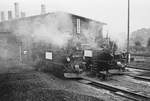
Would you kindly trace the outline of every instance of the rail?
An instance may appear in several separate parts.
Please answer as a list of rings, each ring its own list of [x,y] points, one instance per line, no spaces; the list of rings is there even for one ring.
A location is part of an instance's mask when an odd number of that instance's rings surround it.
[[[92,82],[88,84],[92,84],[90,85],[98,87],[100,88],[103,88],[113,92],[118,95],[131,99],[135,101],[150,101],[150,97],[140,94],[130,91],[126,88],[112,85],[99,81],[93,79],[88,77],[80,77],[83,79]]]
[[[146,68],[141,68],[137,66],[137,67],[130,65],[128,65],[127,68],[137,69],[142,70],[150,71],[150,69]]]
[[[150,81],[150,77],[142,76],[131,75],[129,74],[128,76],[134,77],[134,78],[146,81]]]

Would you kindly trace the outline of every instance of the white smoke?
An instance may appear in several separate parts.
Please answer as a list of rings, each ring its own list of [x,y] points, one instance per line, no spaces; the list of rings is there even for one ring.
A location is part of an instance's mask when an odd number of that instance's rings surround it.
[[[16,35],[21,37],[22,38],[30,38],[34,39],[31,41],[37,42],[41,41],[45,43],[56,45],[61,46],[59,47],[65,46],[65,45],[71,37],[72,33],[73,26],[71,17],[68,15],[67,14],[58,12],[59,13],[52,14],[42,15],[38,17],[28,18],[28,20],[22,20],[17,24],[19,24],[16,31],[15,29],[15,33]]]
[[[107,26],[105,26],[104,29],[104,34],[103,32],[104,37],[108,37],[117,44],[118,48],[122,50],[124,50],[126,47],[127,34],[124,32],[120,33],[116,32],[112,32],[108,30],[111,29]]]
[[[83,35],[85,36],[82,36],[86,39],[86,43],[88,44],[93,48],[98,48],[99,46],[98,45],[98,41],[102,40],[103,36],[101,30],[102,32],[102,25],[93,21],[89,21],[88,25],[86,22],[84,26],[82,26]]]
[[[114,35],[114,33],[110,35],[111,39],[115,41],[118,46],[119,49],[125,49],[126,47],[126,43],[127,37],[126,33],[115,33]]]

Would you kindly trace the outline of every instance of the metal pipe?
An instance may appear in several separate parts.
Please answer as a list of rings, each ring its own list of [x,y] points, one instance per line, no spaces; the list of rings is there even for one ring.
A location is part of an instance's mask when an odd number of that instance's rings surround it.
[[[15,10],[15,18],[19,18],[19,5],[16,1],[14,4]]]
[[[12,20],[12,11],[9,10],[8,13],[8,20]]]
[[[1,15],[1,21],[4,21],[5,19],[5,14],[2,10]]]
[[[41,4],[41,14],[45,14],[46,12],[46,6],[43,4]]]

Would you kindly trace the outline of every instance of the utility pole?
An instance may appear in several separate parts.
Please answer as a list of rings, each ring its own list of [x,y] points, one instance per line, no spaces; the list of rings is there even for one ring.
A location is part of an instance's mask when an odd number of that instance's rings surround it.
[[[129,48],[129,40],[130,28],[130,0],[128,0],[128,16],[127,20],[128,18],[127,23],[127,64],[129,61],[129,54],[130,56],[129,52],[130,54],[129,50],[130,46]]]

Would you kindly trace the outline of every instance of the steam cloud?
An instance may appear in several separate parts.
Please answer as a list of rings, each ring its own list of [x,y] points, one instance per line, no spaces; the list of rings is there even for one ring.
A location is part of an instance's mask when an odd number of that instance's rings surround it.
[[[72,16],[66,13],[61,12],[57,12],[55,13],[47,14],[24,18],[3,22],[0,25],[0,31],[9,32],[10,32],[11,35],[17,36],[18,40],[23,43],[21,43],[24,48],[25,49],[30,49],[28,50],[29,52],[32,47],[32,42],[42,42],[47,44],[51,44],[55,46],[62,47],[64,47],[68,45],[69,40],[73,40],[74,44],[78,42],[82,44],[90,44],[88,45],[92,48],[98,48],[98,41],[102,40],[103,36],[102,35],[102,24],[92,21],[88,21],[81,24],[82,29],[81,30],[80,36],[75,38],[73,37],[75,24],[73,24]],[[19,57],[19,46],[20,48],[19,43],[16,44],[18,45],[14,48],[8,48],[6,49],[1,47],[2,50],[0,50],[0,52],[4,53],[3,51],[7,51],[7,54],[9,54],[10,59],[11,57],[14,61],[17,57]],[[9,56],[5,54],[0,54],[2,55],[1,57],[5,59],[5,58],[8,59],[8,57]],[[9,47],[12,46],[14,45],[10,45]],[[17,53],[18,56],[16,56]]]
[[[41,41],[49,44],[50,43],[54,45],[57,45],[61,47],[65,45],[72,36],[72,31],[73,27],[72,20],[70,16],[65,14],[66,13],[59,13],[61,12],[53,14],[44,16],[43,16],[35,18],[31,18],[30,20],[23,20],[19,22],[19,26],[18,26],[16,31],[15,29],[15,34],[17,34],[17,36],[21,36],[21,38],[26,38],[24,37],[30,38],[28,37],[33,38],[33,41],[37,42]]]

